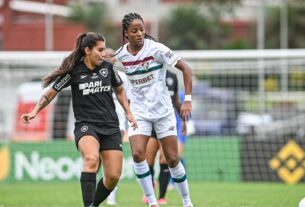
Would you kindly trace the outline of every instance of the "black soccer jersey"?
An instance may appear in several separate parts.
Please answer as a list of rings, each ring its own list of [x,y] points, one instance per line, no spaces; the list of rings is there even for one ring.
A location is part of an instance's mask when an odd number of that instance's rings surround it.
[[[122,80],[113,68],[112,64],[104,61],[98,66],[94,70],[90,70],[82,61],[74,67],[70,73],[63,75],[57,79],[53,85],[53,89],[59,92],[61,90],[66,87],[71,86],[72,96],[72,105],[76,122],[85,122],[94,125],[100,133],[109,134],[113,132],[119,127],[119,123],[117,115],[115,111],[115,106],[112,95],[112,87],[117,87],[122,84]]]
[[[166,84],[168,88],[172,101],[172,102],[175,107],[175,101],[176,99],[175,94],[179,93],[178,92],[178,82],[177,75],[174,73],[168,70],[166,72]]]

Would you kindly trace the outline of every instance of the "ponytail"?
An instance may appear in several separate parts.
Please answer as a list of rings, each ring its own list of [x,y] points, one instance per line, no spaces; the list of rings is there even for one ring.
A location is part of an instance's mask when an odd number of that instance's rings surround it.
[[[78,36],[76,40],[76,44],[75,48],[68,56],[64,58],[60,66],[56,69],[50,74],[42,79],[43,81],[43,86],[44,88],[51,84],[53,82],[59,77],[63,75],[71,72],[75,65],[79,63],[83,58],[85,55],[85,49],[87,46],[90,50],[91,49],[95,46],[98,41],[102,41],[105,42],[105,38],[101,35],[97,33],[91,32],[87,32],[89,33],[83,33]]]

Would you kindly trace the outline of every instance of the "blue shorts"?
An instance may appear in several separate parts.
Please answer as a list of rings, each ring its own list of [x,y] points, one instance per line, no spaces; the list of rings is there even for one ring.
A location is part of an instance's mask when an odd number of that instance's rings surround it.
[[[177,137],[179,142],[183,144],[185,144],[187,139],[187,136],[182,134],[182,120],[179,114],[177,113],[179,112],[175,112],[177,123]]]

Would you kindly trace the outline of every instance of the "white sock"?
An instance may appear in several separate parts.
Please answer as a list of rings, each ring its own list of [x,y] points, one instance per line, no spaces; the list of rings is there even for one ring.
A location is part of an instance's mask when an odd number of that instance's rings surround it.
[[[149,205],[156,204],[157,204],[157,202],[154,191],[152,181],[151,175],[148,164],[147,163],[145,159],[143,162],[137,163],[134,162],[133,166],[137,177],[143,191],[148,200],[149,204]]]
[[[192,205],[192,203],[190,197],[189,189],[188,184],[186,177],[185,169],[181,162],[179,162],[177,166],[173,168],[169,168],[171,175],[174,181],[174,183],[181,197],[183,202],[183,206],[188,206]]]

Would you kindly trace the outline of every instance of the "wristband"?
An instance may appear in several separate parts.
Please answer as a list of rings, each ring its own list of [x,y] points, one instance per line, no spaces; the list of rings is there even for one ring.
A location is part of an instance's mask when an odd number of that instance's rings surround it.
[[[184,101],[192,101],[192,95],[185,95]]]

